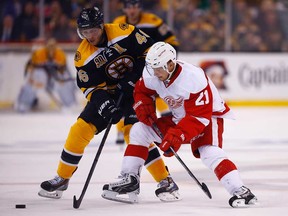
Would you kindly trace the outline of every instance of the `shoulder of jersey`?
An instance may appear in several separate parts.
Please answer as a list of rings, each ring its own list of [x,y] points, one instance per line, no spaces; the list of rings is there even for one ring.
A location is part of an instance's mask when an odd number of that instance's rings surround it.
[[[203,70],[201,68],[191,64],[185,62],[179,61],[178,63],[182,66],[182,70],[180,74],[178,85],[183,89],[187,89],[188,91],[192,93],[196,93],[200,91],[206,87],[208,83],[208,82],[205,75]]]
[[[108,38],[108,42],[115,41],[115,38],[123,37],[128,36],[134,31],[135,27],[135,26],[124,23],[118,23],[116,24],[105,24],[104,27]]]
[[[41,54],[45,54],[46,52],[46,48],[44,47],[42,47],[34,51],[34,53]]]
[[[97,48],[89,43],[86,39],[83,39],[78,48],[75,54],[74,59],[74,63],[76,67],[80,67],[83,66],[85,62],[98,48]]]
[[[152,71],[149,73],[147,69],[148,68],[144,67],[142,76],[143,78],[143,82],[144,82],[146,87],[152,89],[157,89],[157,87],[159,84],[159,79],[155,76],[151,74],[150,73],[154,73]]]
[[[140,22],[136,25],[139,26],[147,24],[146,25],[148,24],[154,26],[158,26],[164,21],[161,18],[156,15],[151,13],[143,12],[141,16],[141,19]]]
[[[104,26],[108,39],[108,44],[112,44],[117,42],[122,39],[129,36],[134,30],[135,28],[134,26],[123,23],[119,23],[121,24],[104,24]],[[85,39],[83,39],[78,48],[76,53],[74,57],[74,62],[76,67],[78,67],[83,66],[85,62],[92,54],[96,52],[99,48],[96,47],[92,45]]]
[[[46,54],[47,52],[45,47],[42,47],[36,50],[32,53],[32,61],[36,61],[38,62],[39,60],[42,61],[46,59]]]

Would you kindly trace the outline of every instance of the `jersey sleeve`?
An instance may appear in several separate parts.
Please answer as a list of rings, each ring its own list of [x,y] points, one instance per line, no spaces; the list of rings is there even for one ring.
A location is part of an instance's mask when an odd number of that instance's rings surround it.
[[[77,86],[80,88],[84,95],[86,99],[90,102],[94,102],[96,103],[98,99],[101,99],[102,101],[101,97],[105,97],[106,94],[102,92],[105,91],[106,93],[107,89],[107,86],[105,78],[100,74],[101,73],[97,74],[97,80],[89,78],[89,74],[90,72],[88,66],[84,66],[82,67],[76,67],[77,73]]]
[[[139,101],[147,101],[149,103],[154,103],[155,97],[156,93],[157,94],[155,90],[150,89],[145,86],[145,83],[143,77],[136,82],[136,83],[134,91],[134,96],[135,104]]]

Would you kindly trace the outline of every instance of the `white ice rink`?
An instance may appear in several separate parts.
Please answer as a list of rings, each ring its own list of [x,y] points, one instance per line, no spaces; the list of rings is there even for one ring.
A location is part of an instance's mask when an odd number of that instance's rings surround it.
[[[237,117],[236,121],[230,120],[226,121],[224,139],[224,149],[237,166],[245,183],[259,199],[259,205],[243,209],[232,209],[227,202],[230,196],[220,184],[212,173],[197,159],[193,158],[188,146],[183,146],[178,153],[197,178],[208,186],[213,198],[210,200],[197,185],[175,158],[165,158],[171,173],[180,188],[180,192],[183,197],[182,201],[171,203],[162,203],[154,194],[156,184],[146,170],[142,171],[140,202],[134,205],[114,202],[101,198],[102,184],[114,181],[119,173],[123,152],[121,148],[115,144],[116,131],[114,126],[111,130],[80,208],[75,210],[72,206],[73,195],[79,196],[81,192],[102,137],[103,133],[95,137],[87,148],[77,171],[71,180],[69,187],[60,200],[54,200],[42,198],[37,195],[40,183],[44,180],[54,177],[61,151],[70,127],[77,117],[77,113],[73,114],[53,113],[35,113],[22,115],[10,112],[0,112],[0,216],[7,216],[13,215],[42,216],[50,215],[57,216],[100,216],[121,215],[130,216],[191,215],[204,216],[208,215],[235,216],[270,216],[287,215],[288,207],[288,134],[287,126],[288,120],[288,108],[233,108]],[[26,204],[26,209],[15,209],[15,204]]]

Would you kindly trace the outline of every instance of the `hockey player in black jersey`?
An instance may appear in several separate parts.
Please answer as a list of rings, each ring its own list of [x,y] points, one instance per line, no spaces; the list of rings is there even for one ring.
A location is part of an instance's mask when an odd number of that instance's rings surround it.
[[[147,51],[154,42],[150,37],[143,32],[132,25],[124,24],[104,24],[102,12],[96,7],[82,10],[77,21],[78,26],[77,31],[80,37],[83,39],[77,50],[74,63],[77,70],[77,84],[87,99],[87,104],[79,116],[76,122],[72,125],[62,152],[57,171],[57,176],[53,179],[42,182],[41,189],[38,194],[41,196],[51,198],[61,198],[63,191],[67,189],[69,180],[75,172],[87,146],[93,137],[105,129],[110,119],[114,125],[123,117],[125,118],[125,137],[128,139],[130,129],[134,123],[138,121],[132,106],[134,102],[133,96],[134,84],[141,77]],[[149,153],[149,160],[154,162],[154,170],[157,170],[157,177],[153,176],[158,182],[165,181],[173,182],[174,187],[174,191],[178,189],[168,172],[156,146],[151,146]],[[115,102],[122,93],[124,94],[122,102],[118,108]],[[169,189],[163,191],[169,194]]]
[[[143,6],[143,0],[123,0],[123,15],[116,17],[113,21],[113,23],[125,23],[136,26],[137,28],[141,30],[152,38],[155,42],[162,41],[168,43],[174,47],[176,51],[178,50],[179,42],[176,36],[172,30],[165,21],[155,14],[148,12],[144,11]],[[161,115],[161,116],[169,114],[169,110],[168,106],[160,97],[156,97],[156,106],[157,110]],[[116,144],[124,144],[123,133],[122,129],[123,127],[123,122],[122,120],[116,125],[117,129],[117,135]]]

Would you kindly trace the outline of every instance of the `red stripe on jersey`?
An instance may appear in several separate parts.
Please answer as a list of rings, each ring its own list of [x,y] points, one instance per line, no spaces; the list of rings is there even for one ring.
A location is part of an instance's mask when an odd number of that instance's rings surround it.
[[[148,156],[148,148],[143,146],[131,144],[129,144],[126,149],[124,155],[125,156],[132,156],[141,158],[146,161],[146,160]]]
[[[213,112],[214,117],[215,116],[219,116],[223,115],[229,111],[230,111],[230,109],[226,103],[224,103],[225,109],[224,111],[218,112]]]
[[[224,130],[224,125],[223,127],[224,123],[224,120],[221,118],[217,118],[218,132],[218,145],[221,149],[222,148],[223,140],[223,139],[222,135]]]
[[[219,165],[215,168],[214,172],[219,180],[221,180],[221,178],[230,172],[234,170],[237,170],[237,168],[233,162],[227,159],[223,159],[225,160],[221,161]]]

